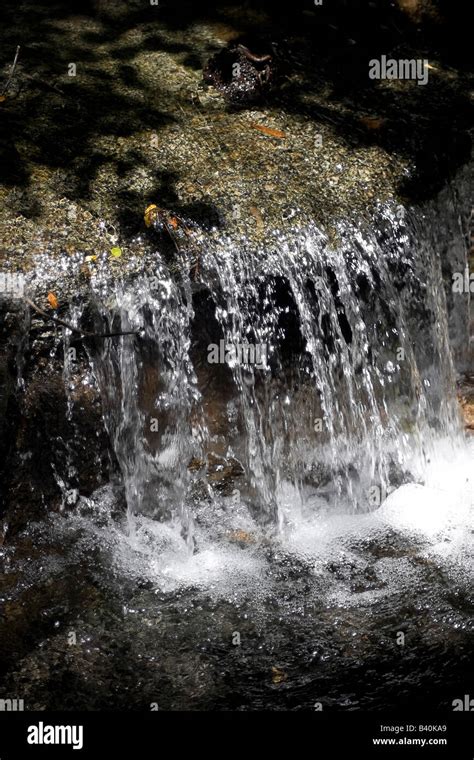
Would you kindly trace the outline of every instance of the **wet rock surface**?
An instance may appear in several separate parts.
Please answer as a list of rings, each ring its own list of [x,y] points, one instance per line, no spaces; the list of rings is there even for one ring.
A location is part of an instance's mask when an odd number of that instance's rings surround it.
[[[47,9],[6,4],[6,22],[2,31],[5,76],[17,44],[22,43],[19,61],[2,107],[1,249],[13,252],[14,267],[33,273],[35,282],[41,273],[41,257],[68,263],[73,273],[51,277],[55,292],[67,296],[86,289],[93,256],[120,246],[123,257],[114,263],[113,276],[127,263],[136,270],[157,244],[142,222],[145,208],[153,202],[210,230],[224,230],[228,235],[261,244],[272,229],[288,230],[312,220],[330,233],[338,219],[351,217],[367,221],[379,201],[429,197],[469,155],[469,81],[464,70],[443,50],[430,59],[430,81],[422,88],[413,81],[373,81],[368,78],[368,60],[381,52],[407,58],[425,55],[412,44],[417,35],[406,30],[405,43],[389,23],[379,39],[368,40],[371,30],[380,27],[380,17],[368,15],[366,31],[353,41],[349,36],[351,12],[293,9],[283,38],[280,23],[263,9],[251,11],[224,4],[203,20],[190,17],[185,7],[155,6],[144,9],[141,3],[96,2],[86,10],[56,3]],[[235,111],[218,89],[204,84],[202,71],[208,61],[234,48],[249,66],[256,66],[238,46],[239,39],[247,39],[249,53],[265,58],[272,43],[286,71],[270,101]]]
[[[108,533],[91,531],[91,523],[77,518],[30,528],[16,546],[3,551],[8,566],[2,585],[4,612],[1,623],[0,665],[4,690],[23,696],[27,709],[149,710],[157,703],[160,710],[314,710],[319,701],[325,710],[384,709],[422,709],[440,717],[451,709],[451,701],[468,688],[471,675],[472,619],[472,591],[469,572],[454,568],[433,553],[422,538],[383,528],[365,536],[345,536],[334,554],[314,560],[267,541],[257,534],[222,535],[221,542],[232,569],[228,579],[202,577],[192,589],[182,586],[167,592],[156,585],[145,558],[128,563],[132,556],[124,544],[118,552]],[[257,562],[254,580],[244,571],[246,561]],[[22,569],[23,589],[16,588],[16,573]]]
[[[255,53],[242,43],[232,43],[231,45],[213,56],[205,65],[203,73],[204,81],[213,86],[220,92],[232,103],[243,105],[250,105],[255,102],[262,101],[270,91],[275,78],[275,64],[271,53]]]
[[[31,346],[24,346],[21,379],[22,389],[17,387],[17,375],[10,381],[15,383],[14,407],[4,419],[9,425],[8,435],[4,437],[4,463],[2,508],[5,521],[6,535],[11,538],[31,521],[41,518],[50,511],[59,512],[74,508],[80,493],[89,495],[109,476],[110,466],[109,442],[103,426],[101,405],[96,388],[91,379],[89,365],[76,362],[70,377],[64,377],[64,363],[60,346],[53,336],[44,334],[33,339]]]

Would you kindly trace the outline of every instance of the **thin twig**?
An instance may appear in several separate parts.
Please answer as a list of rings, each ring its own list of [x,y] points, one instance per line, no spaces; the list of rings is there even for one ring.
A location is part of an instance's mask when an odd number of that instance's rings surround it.
[[[49,314],[39,307],[32,301],[25,296],[24,300],[30,307],[44,318],[57,324],[59,324],[78,334],[83,338],[106,338],[127,335],[138,335],[138,331],[132,331],[112,332],[100,334],[101,333],[86,332],[55,316]]]
[[[182,252],[178,244],[175,236],[173,231],[171,227],[165,219],[163,223],[163,224],[167,232],[169,237],[174,245],[178,254],[181,254]]]
[[[56,85],[50,83],[45,80],[40,78],[37,74],[32,75],[24,73],[24,77],[35,83],[39,84],[47,88],[64,96],[64,91]]]
[[[5,95],[8,90],[10,84],[15,70],[19,54],[20,48],[19,44],[16,49],[16,51],[12,67],[7,81],[1,93],[2,98]]]

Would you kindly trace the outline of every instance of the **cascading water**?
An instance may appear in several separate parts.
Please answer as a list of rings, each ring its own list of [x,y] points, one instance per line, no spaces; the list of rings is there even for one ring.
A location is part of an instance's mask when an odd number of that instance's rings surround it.
[[[190,302],[184,300],[177,286],[161,272],[157,272],[152,281],[140,276],[126,287],[119,285],[107,296],[96,294],[96,307],[108,329],[135,330],[137,334],[103,341],[98,353],[93,353],[93,364],[103,399],[104,418],[123,477],[129,514],[143,513],[161,518],[178,519],[185,536],[189,539],[191,516],[185,504],[188,478],[187,464],[200,438],[199,422],[193,423],[194,409],[199,398],[195,377],[189,356],[191,307]]]
[[[234,491],[261,523],[283,527],[303,511],[365,511],[381,504],[390,490],[406,482],[422,482],[434,439],[446,437],[456,446],[460,434],[439,251],[428,231],[434,223],[433,213],[422,218],[403,208],[382,207],[373,228],[340,223],[331,241],[316,227],[273,233],[264,250],[252,251],[246,243],[213,235],[200,254],[200,290],[188,275],[186,257],[182,258],[179,278],[159,255],[153,273],[142,274],[110,289],[99,277],[94,284],[97,331],[135,330],[137,335],[106,339],[90,353],[103,400],[104,418],[123,477],[129,516],[141,514],[176,521],[192,547],[193,484],[212,460],[237,462],[242,469]],[[210,363],[210,347],[220,348],[220,362],[228,351],[225,365]]]

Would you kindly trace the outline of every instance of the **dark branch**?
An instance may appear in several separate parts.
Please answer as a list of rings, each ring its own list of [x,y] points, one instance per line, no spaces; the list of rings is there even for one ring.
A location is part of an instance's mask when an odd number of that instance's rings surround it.
[[[60,324],[73,332],[78,334],[80,336],[74,340],[79,340],[85,338],[106,338],[127,335],[138,335],[138,331],[131,331],[111,332],[100,334],[101,333],[86,332],[55,316],[49,314],[39,307],[32,301],[25,296],[24,300],[32,309],[44,318],[56,324]]]
[[[16,67],[20,49],[20,48],[19,44],[16,49],[16,52],[11,70],[7,81],[1,93],[1,96],[4,96],[7,92],[12,79]]]

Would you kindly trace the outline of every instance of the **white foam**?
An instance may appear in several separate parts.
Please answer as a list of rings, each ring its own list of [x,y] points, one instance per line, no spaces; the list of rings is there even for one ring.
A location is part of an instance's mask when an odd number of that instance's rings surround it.
[[[472,480],[473,446],[455,451],[441,443],[426,470],[426,484],[408,483],[395,490],[375,512],[356,515],[303,510],[298,503],[292,517],[278,538],[263,535],[241,503],[239,509],[227,509],[225,502],[200,505],[206,516],[194,529],[194,552],[181,535],[179,524],[160,523],[144,516],[130,518],[129,534],[110,523],[95,528],[101,544],[110,548],[118,572],[134,577],[147,578],[161,591],[168,592],[188,588],[198,588],[220,598],[235,599],[240,595],[262,598],[275,593],[273,578],[283,567],[304,566],[308,579],[313,578],[315,593],[323,592],[330,603],[349,605],[369,604],[421,582],[427,561],[442,567],[449,577],[473,583],[472,542],[473,519]],[[375,574],[375,583],[363,586],[366,569]],[[287,489],[285,509],[290,510],[290,493]],[[231,534],[239,531],[246,534],[242,541]],[[354,580],[363,590],[354,593]],[[422,559],[421,563],[412,562],[413,554]]]

